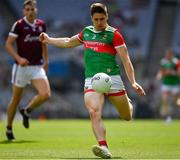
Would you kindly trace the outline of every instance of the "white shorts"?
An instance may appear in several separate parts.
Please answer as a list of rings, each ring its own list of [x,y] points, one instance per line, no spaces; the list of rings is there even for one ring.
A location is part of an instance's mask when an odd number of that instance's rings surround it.
[[[42,67],[41,65],[27,66],[23,66],[25,67],[15,64],[14,63],[12,70],[12,77],[11,82],[16,86],[20,87],[24,87],[32,81],[30,80],[39,79],[47,79],[47,77],[45,71]]]
[[[117,95],[121,95],[125,94],[125,88],[122,80],[120,76],[121,75],[112,75],[114,76],[110,76],[112,80],[112,85],[110,89],[110,92],[106,95],[112,95],[110,94],[115,95],[116,95],[117,92]],[[85,79],[84,89],[84,93],[89,92],[94,92],[94,90],[92,88],[91,79],[93,78],[91,77]]]
[[[177,85],[172,85],[174,86],[168,85],[164,85],[164,83],[161,87],[161,91],[164,92],[170,92],[172,94],[176,94],[180,93],[180,87]]]

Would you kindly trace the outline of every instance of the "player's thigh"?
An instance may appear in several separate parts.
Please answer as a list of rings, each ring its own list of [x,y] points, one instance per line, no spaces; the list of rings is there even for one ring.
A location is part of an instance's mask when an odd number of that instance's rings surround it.
[[[96,92],[88,92],[84,94],[84,99],[85,105],[89,112],[94,111],[101,112],[104,104],[104,95]]]
[[[127,95],[128,94],[123,94],[125,95],[117,96],[109,96],[109,99],[114,106],[115,106],[121,117],[121,118],[126,119],[131,119],[132,117],[132,107],[133,107],[131,103],[130,104],[129,99]]]
[[[45,71],[42,67],[43,66],[36,65],[38,66],[32,66],[30,67],[31,73],[31,82],[32,84],[36,89],[39,93],[39,94],[43,95],[50,94],[50,87],[48,79]]]
[[[32,82],[32,84],[38,92],[39,94],[44,95],[45,94],[50,95],[50,87],[48,79],[40,78],[42,79],[34,79],[30,82]]]

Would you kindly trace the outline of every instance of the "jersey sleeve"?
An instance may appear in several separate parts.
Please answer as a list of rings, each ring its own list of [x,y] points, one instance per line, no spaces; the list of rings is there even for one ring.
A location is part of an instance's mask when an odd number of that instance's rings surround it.
[[[18,21],[14,23],[9,33],[9,35],[16,37],[18,37],[20,29],[18,28],[21,27],[17,24],[19,24]]]
[[[81,43],[83,43],[83,31],[81,31],[81,32],[77,34],[78,38]]]
[[[180,70],[180,60],[178,60],[176,64],[176,70]]]
[[[124,38],[123,37],[119,31],[117,29],[114,33],[113,42],[114,47],[117,48],[122,47],[120,46],[125,46]]]

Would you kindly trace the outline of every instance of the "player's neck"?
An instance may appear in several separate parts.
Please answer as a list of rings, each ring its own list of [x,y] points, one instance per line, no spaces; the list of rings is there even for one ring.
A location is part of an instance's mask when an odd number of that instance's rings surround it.
[[[25,17],[26,21],[31,24],[34,24],[35,20],[36,19],[31,19],[27,17]]]
[[[107,24],[104,28],[100,29],[98,29],[94,27],[94,29],[96,32],[100,32],[105,31],[108,27],[110,25]]]

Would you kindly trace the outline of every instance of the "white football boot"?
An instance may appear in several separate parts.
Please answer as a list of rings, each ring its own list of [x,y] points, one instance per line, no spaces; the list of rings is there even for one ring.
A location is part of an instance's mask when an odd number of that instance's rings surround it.
[[[95,155],[104,159],[108,159],[112,158],[112,155],[106,146],[102,146],[94,145],[92,147],[92,151],[94,154]]]

